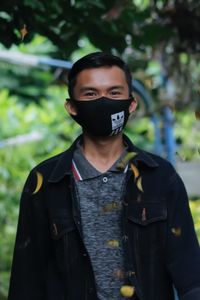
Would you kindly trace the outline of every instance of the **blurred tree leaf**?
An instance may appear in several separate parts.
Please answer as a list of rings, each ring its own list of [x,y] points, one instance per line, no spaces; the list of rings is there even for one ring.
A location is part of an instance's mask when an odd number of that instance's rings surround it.
[[[199,15],[200,3],[194,0],[190,0],[178,2],[174,1],[146,1],[145,5],[139,1],[121,0],[116,1],[114,0],[108,1],[104,0],[92,1],[65,1],[61,0],[55,1],[36,1],[24,0],[17,2],[13,0],[9,1],[1,1],[0,20],[1,24],[0,29],[0,35],[1,41],[7,48],[14,44],[20,44],[20,39],[16,32],[23,28],[25,23],[28,33],[23,42],[30,42],[35,34],[39,34],[48,38],[57,48],[58,53],[63,57],[72,53],[74,49],[74,41],[77,48],[77,43],[80,36],[86,35],[94,44],[97,47],[107,51],[108,47],[107,43],[110,37],[113,37],[109,44],[109,49],[114,48],[119,52],[123,52],[124,39],[127,34],[131,34],[134,37],[141,28],[143,32],[141,39],[141,45],[153,45],[159,42],[161,37],[166,39],[170,39],[170,34],[174,39],[174,43],[178,48],[178,41],[183,51],[191,50],[196,51],[200,44],[200,38]],[[94,38],[94,32],[99,38]]]

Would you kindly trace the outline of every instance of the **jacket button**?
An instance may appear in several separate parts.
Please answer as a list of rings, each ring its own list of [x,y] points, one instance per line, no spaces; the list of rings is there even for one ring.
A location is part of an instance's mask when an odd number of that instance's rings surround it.
[[[134,295],[135,291],[135,288],[132,286],[127,285],[123,285],[120,290],[120,292],[123,297],[130,298]]]

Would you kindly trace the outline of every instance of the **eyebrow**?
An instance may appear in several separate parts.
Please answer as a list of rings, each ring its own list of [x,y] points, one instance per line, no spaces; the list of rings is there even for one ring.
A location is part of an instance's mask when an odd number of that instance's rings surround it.
[[[116,89],[124,90],[124,86],[120,85],[116,85],[118,86],[111,86],[109,89],[109,90]]]
[[[89,90],[93,91],[97,91],[99,89],[97,88],[96,88],[88,86],[89,87],[82,87],[80,90],[80,92],[84,92]],[[110,90],[117,89],[124,90],[124,86],[120,85],[114,85],[116,86],[112,86],[107,89]]]
[[[89,90],[96,91],[97,89],[93,87],[88,87],[90,86],[86,87],[82,87],[80,90],[80,92],[84,92]]]

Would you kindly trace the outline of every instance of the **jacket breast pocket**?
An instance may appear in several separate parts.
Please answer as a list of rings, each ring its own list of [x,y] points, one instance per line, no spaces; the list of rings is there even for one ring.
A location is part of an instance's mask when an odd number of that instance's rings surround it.
[[[67,271],[77,260],[79,256],[80,250],[80,238],[75,224],[73,219],[72,218],[69,214],[62,214],[62,216],[56,216],[51,222],[51,234],[53,246],[53,253],[55,257],[55,260],[59,270],[62,271]]]
[[[158,254],[160,250],[163,245],[165,237],[166,222],[167,216],[167,209],[166,204],[167,203],[155,200],[143,201],[139,203],[137,202],[131,203],[127,208],[128,225],[128,229],[129,235],[131,239],[131,242],[134,248],[136,247],[138,251],[144,255],[148,255],[157,253]]]

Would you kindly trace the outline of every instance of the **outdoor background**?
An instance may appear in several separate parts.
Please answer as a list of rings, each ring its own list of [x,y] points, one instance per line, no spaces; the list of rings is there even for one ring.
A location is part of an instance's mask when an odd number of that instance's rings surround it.
[[[175,166],[184,178],[189,194],[191,207],[199,240],[200,240],[200,190],[199,177],[200,155],[200,63],[200,2],[195,0],[115,0],[70,0],[6,0],[2,0],[0,6],[0,300],[6,300],[18,214],[20,194],[29,171],[39,162],[66,149],[80,132],[79,128],[66,113],[63,106],[67,93],[67,71],[57,67],[24,65],[22,57],[16,62],[11,64],[11,58],[17,52],[36,56],[60,59],[72,62],[91,51],[101,50],[119,55],[128,63],[135,79],[141,83],[153,100],[149,109],[139,97],[139,112],[130,120],[126,132],[136,145],[148,151],[158,152],[155,147],[155,125],[151,116],[157,117],[157,129],[160,133],[160,155],[166,158],[166,138],[163,134],[163,113],[167,107],[170,114],[170,127],[173,132],[176,145],[172,154],[175,160]],[[9,54],[10,59],[5,60],[5,53]]]

